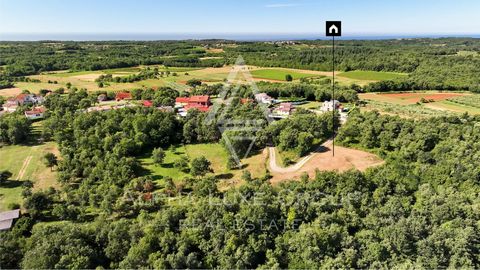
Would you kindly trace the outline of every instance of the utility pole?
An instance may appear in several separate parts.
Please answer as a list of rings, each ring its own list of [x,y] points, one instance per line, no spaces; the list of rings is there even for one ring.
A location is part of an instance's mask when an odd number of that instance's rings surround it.
[[[332,102],[332,132],[333,136],[332,141],[332,150],[333,158],[335,155],[335,113],[336,109],[335,98],[335,36],[341,36],[341,21],[326,21],[326,37],[331,36],[332,38]]]

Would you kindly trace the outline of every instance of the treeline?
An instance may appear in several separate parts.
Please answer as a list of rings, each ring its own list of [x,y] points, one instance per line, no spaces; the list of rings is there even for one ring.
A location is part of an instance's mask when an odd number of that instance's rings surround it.
[[[256,84],[258,88],[258,92],[265,92],[270,96],[276,98],[288,98],[293,97],[300,98],[304,98],[309,101],[326,101],[331,100],[332,96],[331,81],[328,78],[320,83],[297,83],[287,84],[281,83],[259,82]],[[349,86],[341,86],[337,84],[335,88],[336,91],[335,95],[335,99],[341,102],[354,102],[358,101],[357,91],[360,91],[360,87],[355,85]]]
[[[206,53],[202,43],[193,41],[137,41],[73,42],[55,42],[1,42],[0,53],[0,65],[6,65],[3,72],[8,76],[20,76],[36,74],[42,72],[68,69],[73,70],[97,70],[128,67],[142,65],[163,64],[169,66],[202,67],[223,65],[224,61],[220,59],[212,59],[200,60]]]
[[[459,55],[460,51],[471,51],[476,52],[480,51],[480,39],[467,39],[446,38],[444,39],[417,39],[395,40],[358,41],[339,41],[336,48],[335,66],[341,71],[358,70],[387,71],[409,73],[409,78],[402,80],[409,82],[405,86],[409,84],[418,89],[461,90],[465,89],[477,91],[480,80],[477,75],[480,65],[480,57]],[[225,48],[226,56],[232,64],[240,54],[248,64],[271,67],[283,67],[329,71],[332,65],[331,50],[329,41],[302,41],[309,46],[284,45],[269,43],[242,43],[238,46]]]

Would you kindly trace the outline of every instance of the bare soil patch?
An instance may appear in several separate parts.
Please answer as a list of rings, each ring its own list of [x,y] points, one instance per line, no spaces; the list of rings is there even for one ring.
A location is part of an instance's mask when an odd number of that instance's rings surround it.
[[[15,96],[21,93],[23,91],[20,88],[16,87],[12,88],[10,88],[0,89],[0,96],[9,97]]]
[[[294,172],[272,173],[272,179],[270,180],[273,185],[283,181],[293,179],[298,180],[301,175],[305,172],[312,178],[315,176],[315,170],[317,169],[321,171],[337,171],[342,172],[351,169],[356,169],[364,172],[368,168],[380,165],[385,162],[375,155],[364,151],[353,149],[337,146],[335,148],[335,157],[332,156],[331,144],[326,144],[322,151],[313,154],[313,155],[301,168]]]

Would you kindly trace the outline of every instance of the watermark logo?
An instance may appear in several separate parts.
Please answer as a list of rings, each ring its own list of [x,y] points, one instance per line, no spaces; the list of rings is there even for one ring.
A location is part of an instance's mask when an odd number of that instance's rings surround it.
[[[257,105],[261,112],[260,116],[253,119],[237,118],[229,113],[229,109],[232,105],[233,98],[242,98],[239,94],[242,85],[249,86],[254,97],[259,91],[242,56],[237,57],[235,64],[232,68],[220,93],[218,102],[214,104],[206,118],[207,124],[215,123],[221,134],[224,142],[231,156],[235,162],[237,167],[242,167],[241,160],[248,157],[257,139],[257,131],[261,130],[264,126],[272,121],[269,110],[268,105],[258,101]],[[249,142],[247,149],[240,152],[235,146],[239,142]],[[248,98],[243,100],[249,102]]]

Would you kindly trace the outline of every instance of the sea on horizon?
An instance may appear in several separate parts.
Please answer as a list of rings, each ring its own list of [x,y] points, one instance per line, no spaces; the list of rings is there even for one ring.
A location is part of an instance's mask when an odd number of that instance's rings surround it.
[[[0,41],[40,41],[44,40],[67,41],[112,41],[117,40],[140,41],[171,40],[192,40],[215,39],[221,39],[243,41],[270,41],[293,40],[306,40],[329,39],[322,33],[0,33]],[[453,34],[449,33],[441,34],[349,34],[347,33],[337,39],[346,40],[372,40],[393,39],[416,38],[444,38],[448,37],[457,38],[480,38],[480,34]]]

